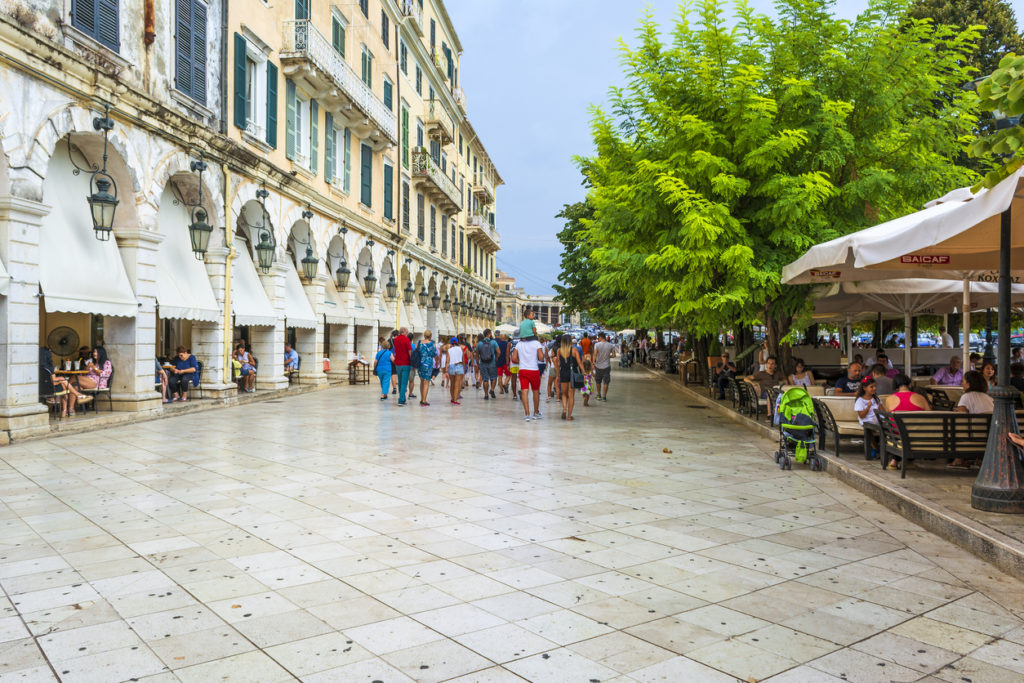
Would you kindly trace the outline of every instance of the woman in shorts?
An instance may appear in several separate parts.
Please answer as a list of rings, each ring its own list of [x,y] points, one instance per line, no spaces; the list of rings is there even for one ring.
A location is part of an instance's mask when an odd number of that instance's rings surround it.
[[[463,379],[465,375],[464,352],[463,347],[459,342],[458,338],[453,337],[445,355],[445,359],[444,372],[448,377],[451,396],[451,403],[454,405],[460,405],[459,399],[462,386]]]

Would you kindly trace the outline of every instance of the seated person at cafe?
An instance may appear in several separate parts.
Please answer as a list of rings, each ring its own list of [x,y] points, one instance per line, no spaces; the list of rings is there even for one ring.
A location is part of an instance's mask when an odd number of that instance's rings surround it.
[[[183,346],[179,346],[176,350],[176,357],[173,362],[174,368],[169,374],[169,390],[172,394],[172,401],[187,401],[189,388],[195,380],[198,369],[197,359]]]
[[[972,352],[969,356],[969,365],[971,370],[980,370],[982,365],[983,358],[981,354],[976,352]]]
[[[785,375],[778,367],[777,358],[774,356],[768,356],[765,362],[765,370],[760,370],[752,374],[745,377],[746,381],[757,386],[761,397],[766,397],[768,389],[778,385],[785,381]]]
[[[159,359],[155,357],[155,376],[154,385],[159,384],[161,388],[162,403],[166,403],[170,402],[168,398],[168,392],[169,380],[167,372],[162,366]]]
[[[110,376],[113,371],[111,363],[108,359],[105,349],[101,346],[96,346],[92,351],[91,363],[87,366],[88,373],[79,376],[78,380],[79,388],[83,390],[100,390],[107,389]]]
[[[885,366],[880,363],[876,363],[871,369],[870,373],[871,377],[876,383],[876,395],[887,395],[892,394],[895,388],[893,379],[887,375]]]
[[[292,371],[297,371],[299,366],[299,356],[296,350],[290,345],[292,344],[286,342],[284,348],[284,370],[286,374]]]
[[[932,378],[932,383],[936,385],[953,386],[960,386],[964,378],[964,375],[961,366],[961,360],[960,356],[952,356],[949,363],[948,367],[941,368]]]
[[[63,377],[56,374],[52,353],[47,347],[40,347],[40,369],[39,390],[40,396],[52,396],[52,400],[59,406],[63,417],[74,416],[76,405],[91,401],[92,397],[81,394],[67,377]],[[63,396],[54,396],[54,395],[61,392],[65,392]]]
[[[254,391],[254,387],[256,372],[256,359],[245,348],[245,343],[238,343],[235,350],[232,355],[232,359],[239,363],[238,375],[241,379],[241,386],[243,390],[250,393]]]
[[[955,410],[959,412],[975,414],[980,413],[991,413],[994,409],[994,400],[988,393],[989,386],[987,381],[980,371],[969,371],[963,376],[962,385],[964,392],[960,398]]]
[[[1020,363],[1014,363],[1010,365],[1010,375],[1009,383],[1019,391],[1024,392],[1024,364]]]
[[[725,390],[728,384],[728,380],[735,377],[736,373],[736,366],[729,359],[729,354],[726,352],[722,352],[721,361],[716,364],[717,375],[716,382],[718,389],[718,399],[725,399]]]
[[[874,364],[880,364],[884,366],[886,370],[885,374],[888,378],[893,379],[900,373],[900,370],[894,368],[891,361],[884,352],[879,351],[879,352],[876,356]]]
[[[836,380],[834,391],[834,395],[856,395],[862,374],[862,366],[855,361],[849,364],[846,375]]]

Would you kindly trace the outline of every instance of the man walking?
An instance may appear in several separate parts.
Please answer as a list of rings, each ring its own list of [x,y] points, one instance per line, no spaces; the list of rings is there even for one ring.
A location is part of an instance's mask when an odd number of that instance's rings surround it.
[[[512,353],[512,362],[519,365],[519,372],[520,394],[525,414],[525,421],[541,419],[542,415],[539,407],[540,385],[540,374],[539,365],[543,357],[544,351],[542,345],[535,339],[530,340],[522,340],[517,344]],[[530,393],[533,397],[534,411],[531,416],[529,401]]]
[[[398,405],[405,405],[407,389],[409,384],[411,344],[406,327],[402,327],[392,341],[394,357],[394,363],[396,367],[398,377],[397,381],[399,393],[398,401]]]
[[[509,343],[507,334],[503,333],[497,338],[498,352],[496,361],[497,379],[497,384],[503,394],[508,393],[508,386],[510,374],[509,369]]]
[[[596,398],[599,400],[607,401],[607,394],[610,378],[611,358],[615,348],[613,344],[607,340],[607,334],[601,331],[598,336],[599,340],[593,347],[594,380],[596,392]]]
[[[484,329],[482,337],[478,342],[475,351],[478,369],[484,392],[484,400],[496,397],[494,390],[497,377],[497,368],[496,364],[498,352],[498,345],[491,337],[491,329]]]

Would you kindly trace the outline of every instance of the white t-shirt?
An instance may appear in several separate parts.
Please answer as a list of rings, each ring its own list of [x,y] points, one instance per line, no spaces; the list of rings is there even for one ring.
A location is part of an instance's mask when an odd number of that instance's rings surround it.
[[[542,348],[540,342],[533,340],[521,340],[516,347],[518,354],[520,371],[535,371],[539,369],[537,354],[538,350]]]
[[[463,363],[463,354],[461,346],[457,345],[451,345],[448,351],[449,364],[453,365]]]
[[[947,332],[943,332],[941,338],[942,348],[954,348],[954,341],[952,335]]]
[[[994,411],[994,402],[991,396],[986,393],[975,391],[964,392],[957,405],[959,407],[965,407],[970,414],[983,413],[990,413]]]
[[[867,423],[878,424],[875,408],[879,407],[879,403],[877,399],[870,401],[864,397],[858,397],[855,401],[855,410],[858,411],[858,420],[861,425]],[[870,405],[871,409],[864,418],[860,417],[859,412],[868,408]]]

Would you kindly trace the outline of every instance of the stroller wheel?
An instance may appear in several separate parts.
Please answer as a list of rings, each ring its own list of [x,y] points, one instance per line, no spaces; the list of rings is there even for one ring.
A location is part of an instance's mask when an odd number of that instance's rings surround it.
[[[777,463],[779,463],[780,459],[780,452],[778,451],[777,450],[774,454],[774,461]]]
[[[785,470],[786,468],[786,463],[784,458],[782,458],[777,461],[781,470]]]
[[[785,461],[787,471],[788,470],[792,470],[792,466],[793,462],[792,458],[788,457],[787,457]]]

